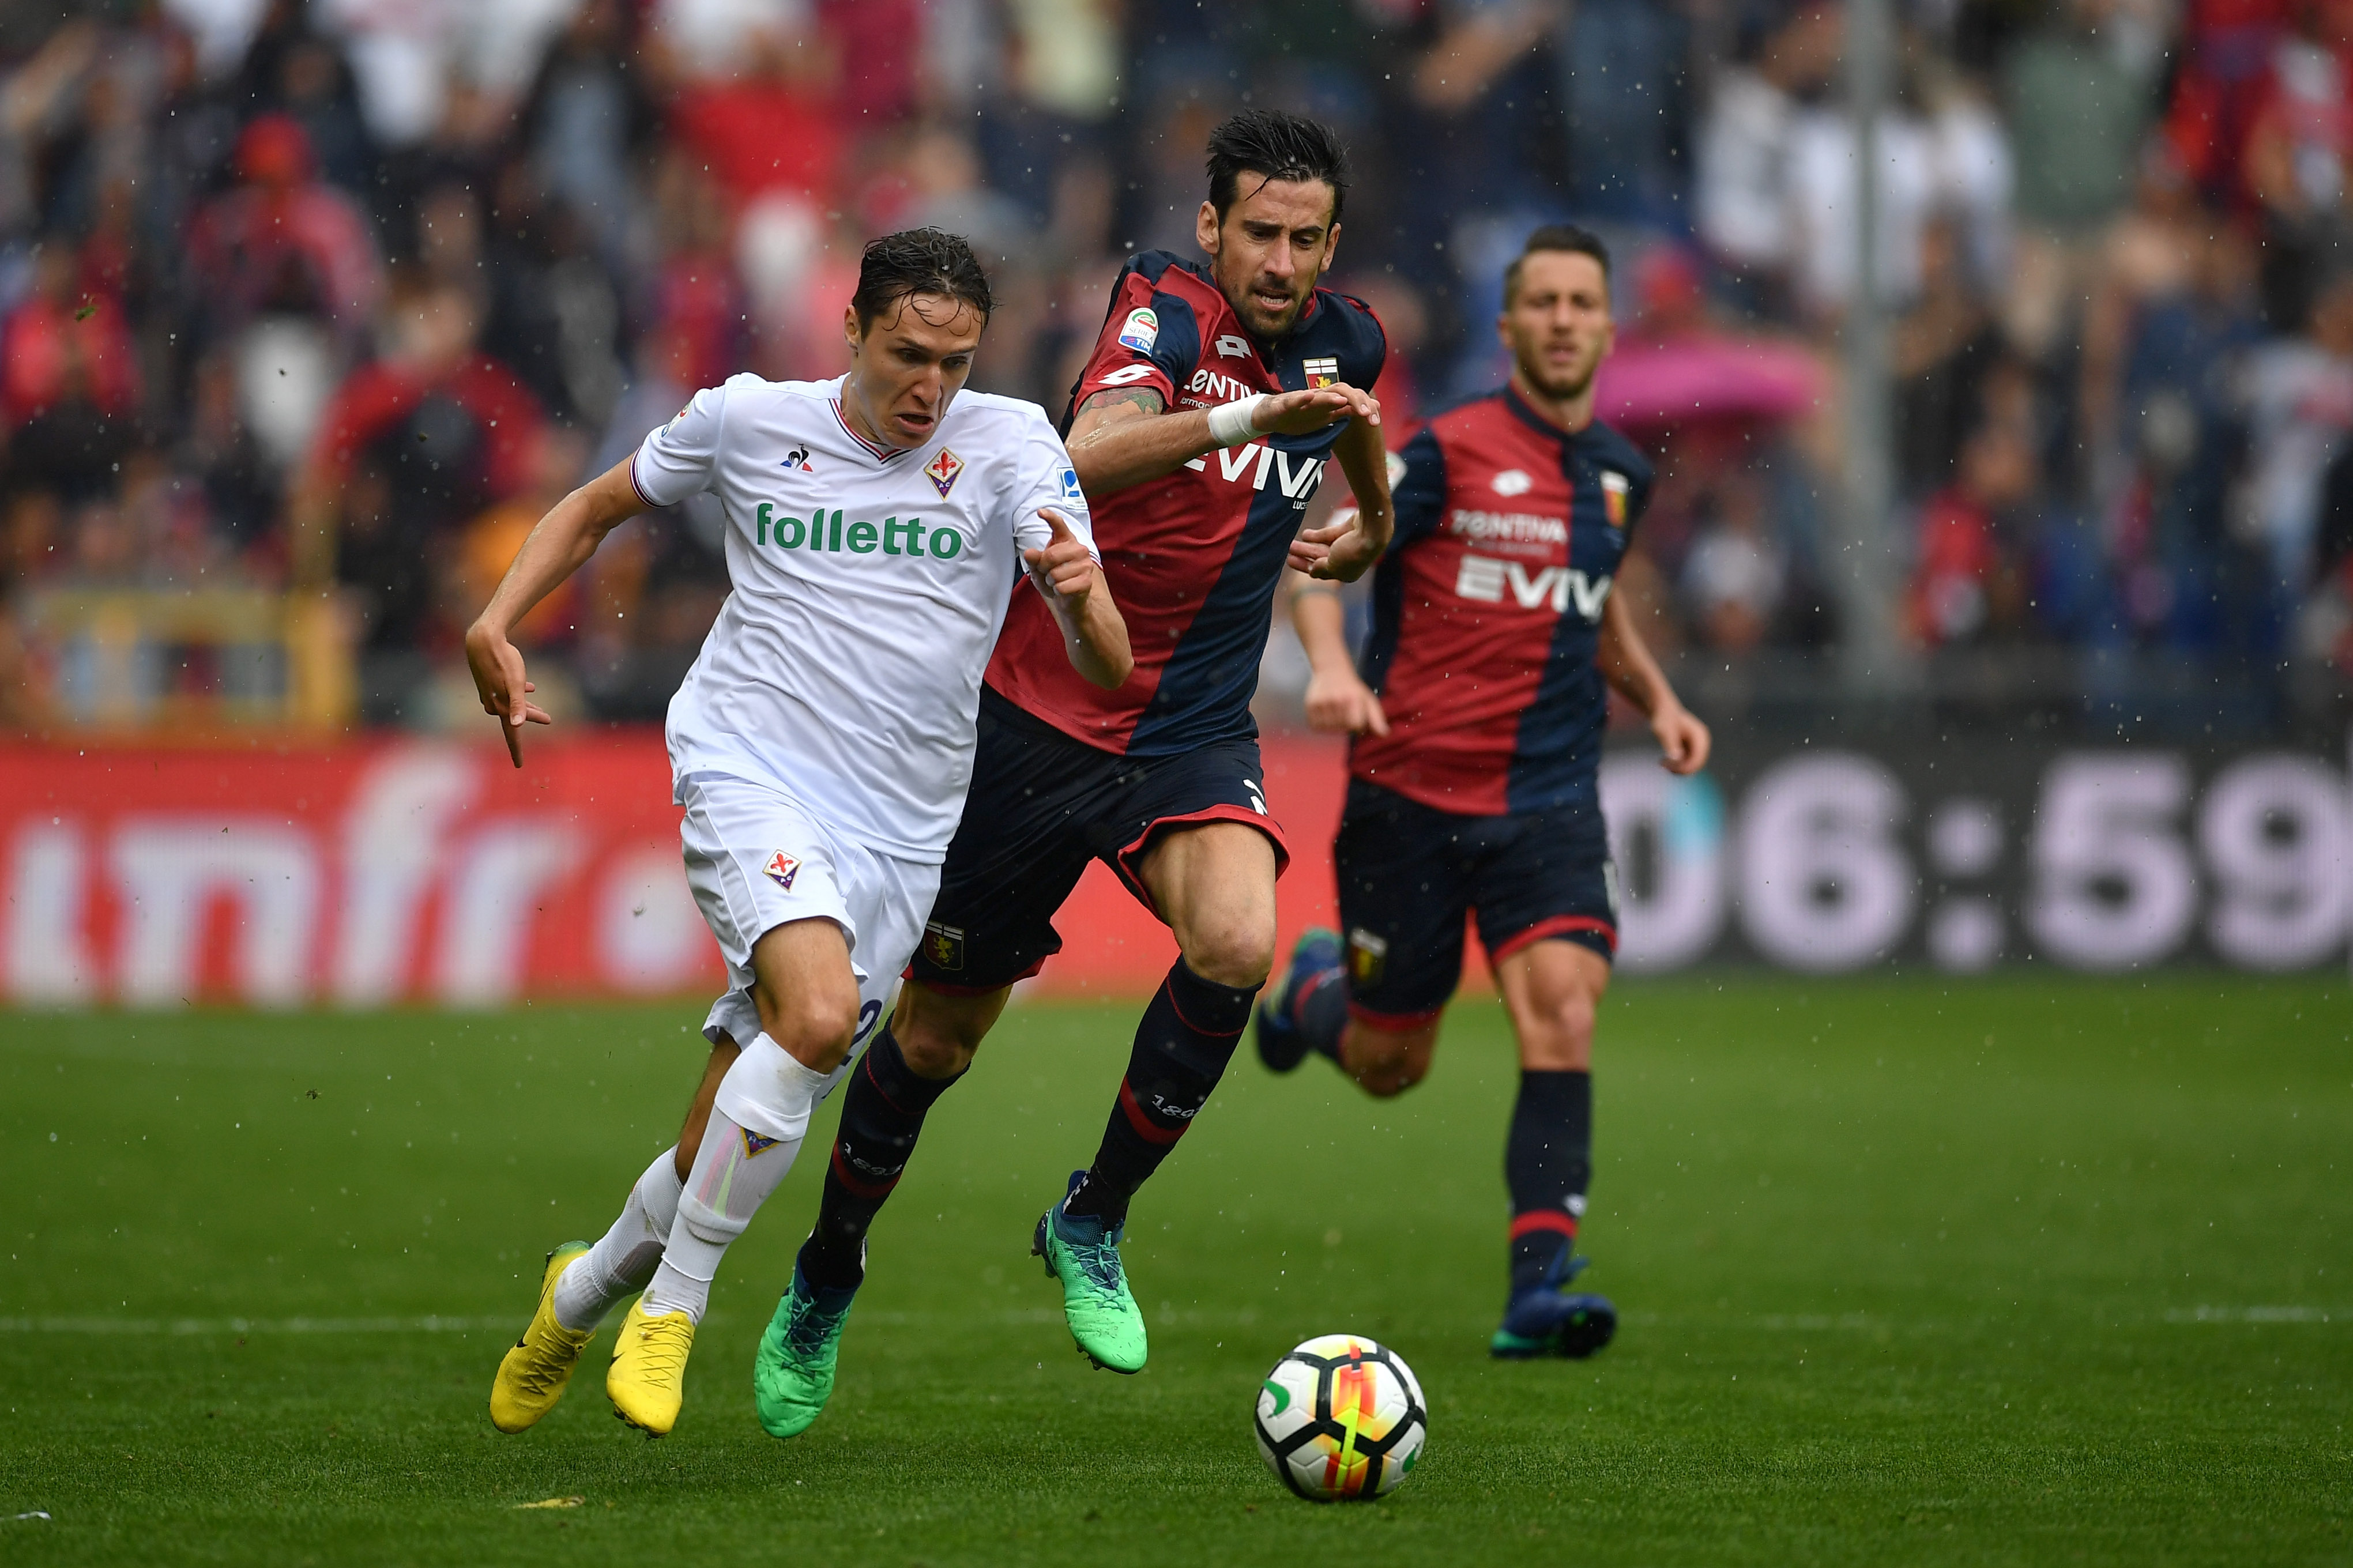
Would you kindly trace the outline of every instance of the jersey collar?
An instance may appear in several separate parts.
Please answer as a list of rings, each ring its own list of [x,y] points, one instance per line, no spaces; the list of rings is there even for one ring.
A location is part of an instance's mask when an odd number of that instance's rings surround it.
[[[839,425],[849,437],[879,463],[889,463],[915,448],[898,448],[881,446],[866,438],[849,424],[843,412],[839,395],[838,391],[828,404]]]
[[[1564,429],[1534,409],[1513,384],[1507,381],[1502,391],[1503,399],[1509,411],[1525,425],[1565,447],[1574,444],[1584,431],[1572,432]],[[1586,429],[1594,427],[1589,422]]]

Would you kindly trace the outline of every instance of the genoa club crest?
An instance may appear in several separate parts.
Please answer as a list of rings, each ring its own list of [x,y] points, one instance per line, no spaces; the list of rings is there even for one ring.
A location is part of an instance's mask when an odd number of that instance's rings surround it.
[[[1631,484],[1626,476],[1612,470],[1604,469],[1599,475],[1607,520],[1611,527],[1622,530],[1626,526],[1628,498]]]
[[[951,450],[943,447],[923,470],[944,500],[947,497],[965,465]]]
[[[1368,988],[1378,984],[1385,973],[1388,942],[1370,931],[1358,928],[1349,931],[1347,969],[1351,984],[1361,988]]]
[[[773,853],[763,868],[765,873],[783,889],[788,890],[792,889],[800,863],[797,859],[780,850]]]
[[[1336,357],[1324,357],[1304,359],[1302,368],[1307,385],[1311,390],[1333,385],[1338,379],[1338,363]]]
[[[927,923],[923,942],[923,952],[928,962],[937,969],[952,973],[961,972],[965,966],[965,930],[933,922]]]

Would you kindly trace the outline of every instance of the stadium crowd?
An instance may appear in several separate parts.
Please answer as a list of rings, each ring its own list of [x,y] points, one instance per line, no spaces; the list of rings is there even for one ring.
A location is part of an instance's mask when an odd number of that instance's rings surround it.
[[[1840,94],[1843,10],[1820,0],[109,0],[57,9],[0,1],[0,717],[73,709],[75,659],[32,630],[43,591],[110,586],[327,588],[357,649],[367,717],[422,720],[461,669],[457,637],[550,500],[728,373],[827,376],[840,368],[839,314],[866,236],[923,222],[965,233],[990,258],[999,306],[976,383],[1060,408],[1125,252],[1191,247],[1207,129],[1245,101],[1292,107],[1341,127],[1356,157],[1336,281],[1383,315],[1393,350],[1380,392],[1400,440],[1415,411],[1494,384],[1500,266],[1536,222],[1573,216],[1616,247],[1621,349],[1604,376],[1603,412],[1661,458],[1662,479],[1626,578],[1664,646],[1730,652],[1833,645],[1841,620],[1826,566],[1841,464],[1839,332],[1858,289],[1854,145]],[[2342,244],[2353,140],[2353,0],[1900,0],[1897,88],[1878,133],[1879,278],[1892,317],[1903,633],[1916,645],[2131,649],[2262,668],[2353,663],[2353,258]],[[625,531],[530,629],[568,660],[593,710],[657,712],[725,592],[719,519],[690,505]],[[187,658],[159,681],[218,679]]]

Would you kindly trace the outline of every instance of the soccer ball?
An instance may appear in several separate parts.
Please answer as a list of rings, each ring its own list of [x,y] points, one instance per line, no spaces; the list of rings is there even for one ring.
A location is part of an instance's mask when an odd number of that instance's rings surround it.
[[[1375,1500],[1395,1489],[1415,1467],[1427,1436],[1427,1413],[1418,1379],[1399,1356],[1368,1338],[1335,1333],[1309,1340],[1282,1358],[1269,1373],[1257,1398],[1254,1428],[1261,1454],[1271,1469],[1296,1494],[1311,1501]]]

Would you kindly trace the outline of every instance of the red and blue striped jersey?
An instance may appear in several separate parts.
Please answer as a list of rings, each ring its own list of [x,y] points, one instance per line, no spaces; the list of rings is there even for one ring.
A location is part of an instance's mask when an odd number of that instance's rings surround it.
[[[1651,489],[1653,467],[1624,436],[1597,421],[1573,435],[1545,420],[1509,387],[1434,417],[1403,450],[1404,473],[1394,491],[1398,531],[1375,576],[1373,626],[1359,668],[1382,701],[1390,734],[1357,736],[1351,746],[1351,774],[1444,811],[1483,816],[1598,802],[1598,772],[1608,692],[1596,660],[1604,603]]]
[[[1114,692],[1098,689],[1071,668],[1059,628],[1036,594],[1018,590],[985,679],[1005,698],[1071,736],[1119,755],[1166,755],[1257,732],[1249,708],[1270,630],[1272,599],[1292,543],[1343,424],[1308,435],[1267,437],[1194,459],[1165,477],[1091,500],[1095,539],[1108,584],[1126,623],[1135,663],[1132,676]],[[1369,308],[1351,297],[1316,289],[1293,333],[1272,345],[1253,342],[1205,268],[1156,250],[1131,258],[1114,285],[1107,318],[1060,424],[1066,437],[1079,406],[1100,391],[1141,388],[1156,392],[1168,410],[1205,408],[1251,395],[1338,383],[1370,389],[1386,357],[1386,337]]]

